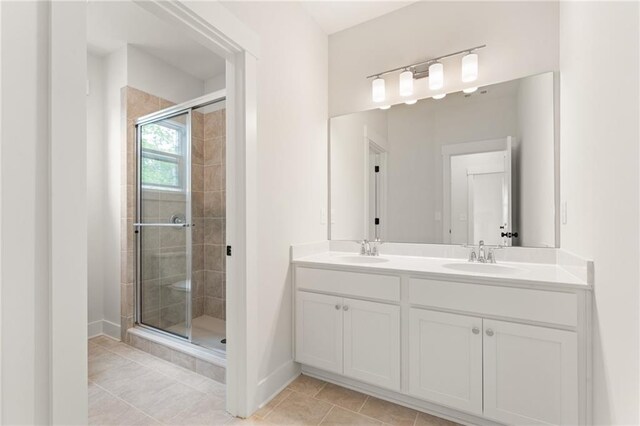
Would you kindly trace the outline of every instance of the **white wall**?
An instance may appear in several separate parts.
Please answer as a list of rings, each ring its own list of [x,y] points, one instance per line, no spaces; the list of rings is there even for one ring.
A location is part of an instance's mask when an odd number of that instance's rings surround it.
[[[260,309],[258,313],[260,328],[258,332],[261,364],[259,371],[260,387],[274,389],[293,374],[292,327],[292,292],[289,259],[289,248],[292,243],[326,240],[326,224],[321,224],[321,212],[327,201],[327,37],[299,4],[292,2],[224,2],[225,6],[260,37],[260,55],[258,63],[257,157],[258,171],[258,268]]]
[[[204,93],[211,93],[220,90],[224,89],[226,84],[226,78],[224,73],[204,81]]]
[[[1,94],[0,118],[1,152],[0,178],[1,186],[1,287],[2,304],[0,308],[1,406],[1,424],[47,424],[50,420],[50,354],[49,231],[49,142],[48,123],[49,81],[48,68],[39,62],[49,54],[48,38],[49,4],[41,2],[1,2],[0,6],[1,74],[0,86]]]
[[[103,331],[102,322],[104,318],[103,297],[105,266],[104,234],[104,219],[107,187],[106,182],[107,159],[104,87],[104,58],[88,53],[87,71],[88,76],[87,115],[87,175],[88,227],[91,231],[88,240],[88,310],[89,336],[99,334]]]
[[[1,175],[1,271],[0,346],[1,367],[0,424],[87,424],[87,349],[84,329],[87,320],[86,267],[86,178],[85,123],[77,121],[85,109],[85,67],[84,30],[84,3],[2,2],[0,6],[1,65],[0,69]]]
[[[640,232],[639,223],[639,113],[639,8],[636,2],[562,2],[560,6],[561,132],[561,201],[567,204],[567,223],[562,225],[562,248],[595,260],[595,284],[593,372],[594,425],[638,425],[640,421],[639,285]],[[604,57],[614,59],[603,84],[602,61]]]
[[[521,80],[518,89],[518,133],[517,137],[519,150],[518,163],[519,193],[519,223],[516,229],[521,236],[519,245],[539,247],[555,247],[555,197],[549,195],[555,192],[555,181],[554,144],[549,142],[554,140],[554,91],[549,89],[554,87],[553,73],[544,73]]]
[[[331,149],[330,153],[331,161],[331,238],[341,240],[361,240],[366,237],[365,224],[365,195],[368,191],[365,187],[365,156],[367,148],[365,144],[364,133],[365,126],[387,139],[387,112],[377,109],[368,111],[332,118],[330,126]]]
[[[127,85],[176,103],[184,102],[195,98],[205,94],[205,85],[204,81],[188,74],[183,71],[178,69],[134,46],[128,44],[127,49]]]
[[[103,298],[103,332],[116,338],[120,337],[120,276],[121,248],[120,244],[121,226],[121,148],[123,134],[120,89],[127,85],[127,75],[126,71],[127,55],[125,47],[103,58],[104,70],[104,96],[105,106],[104,113],[106,152],[104,159],[106,163],[106,189],[102,189],[105,196],[103,213],[100,217],[104,247],[103,258],[104,275],[102,292]],[[89,228],[89,237],[95,229]]]
[[[480,51],[480,67],[478,84],[485,85],[558,69],[558,2],[425,2],[416,3],[360,25],[331,35],[329,39],[329,114],[333,116],[372,108],[370,80],[364,79],[367,75],[486,43],[488,47]],[[460,57],[442,61],[445,66],[445,91],[450,92],[460,90]],[[397,73],[386,77],[387,93],[391,95],[389,103],[397,103]],[[418,98],[427,96],[426,80],[419,80],[416,92]]]

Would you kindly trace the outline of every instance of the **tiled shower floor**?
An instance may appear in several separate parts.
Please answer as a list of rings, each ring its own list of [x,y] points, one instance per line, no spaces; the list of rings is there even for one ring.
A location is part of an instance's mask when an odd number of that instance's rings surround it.
[[[226,344],[221,343],[226,335],[226,321],[202,314],[202,316],[194,318],[192,321],[192,343],[208,348],[226,352]],[[168,328],[168,331],[172,331],[178,334],[182,334],[186,328],[186,324],[184,322]]]
[[[226,335],[226,321],[202,314],[202,316],[194,318],[192,321],[192,342],[198,345],[204,346],[204,347],[221,351],[226,351],[226,344],[221,343]]]
[[[101,336],[89,340],[89,424],[109,426],[124,425],[181,425],[185,426],[212,425],[235,425],[250,426],[258,424],[271,425],[377,425],[420,426],[456,426],[452,422],[391,403],[303,375],[299,377],[252,417],[246,420],[234,418],[225,412],[225,385],[219,383],[110,338]]]

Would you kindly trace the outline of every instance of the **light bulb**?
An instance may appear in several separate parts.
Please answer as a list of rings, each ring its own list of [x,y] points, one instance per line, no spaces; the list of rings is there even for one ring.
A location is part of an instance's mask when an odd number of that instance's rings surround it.
[[[399,92],[400,96],[405,97],[413,95],[413,74],[410,70],[406,70],[399,75]]]
[[[461,78],[462,82],[471,82],[476,80],[478,76],[478,55],[475,53],[469,53],[462,57]]]
[[[372,82],[372,98],[373,102],[383,102],[385,99],[385,80],[377,76]]]
[[[473,92],[477,91],[478,87],[471,87],[463,89],[463,92],[467,94],[473,93]]]
[[[446,97],[446,93],[444,93],[442,94],[434,95],[433,98],[437,100],[442,99]]]
[[[415,99],[411,100],[405,101],[405,104],[410,105],[412,105],[416,103],[417,101],[418,100]]]
[[[438,90],[442,88],[444,84],[443,64],[439,63],[440,62],[435,62],[429,66],[429,90]]]
[[[382,110],[388,110],[390,107],[390,105],[383,105],[385,106],[380,106],[379,109]]]

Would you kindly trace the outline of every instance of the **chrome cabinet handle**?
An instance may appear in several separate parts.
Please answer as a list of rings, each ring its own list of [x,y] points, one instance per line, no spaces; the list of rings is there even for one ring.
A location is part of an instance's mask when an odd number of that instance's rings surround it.
[[[486,332],[487,336],[491,336],[490,337],[494,335],[494,331],[491,329],[487,329]]]
[[[350,306],[344,305],[343,308],[344,311],[348,311],[349,307]]]
[[[477,334],[475,335],[479,334],[480,331],[478,327],[473,327],[472,330],[473,334]]]
[[[335,307],[336,310],[340,310],[341,306],[338,304],[336,304]]]

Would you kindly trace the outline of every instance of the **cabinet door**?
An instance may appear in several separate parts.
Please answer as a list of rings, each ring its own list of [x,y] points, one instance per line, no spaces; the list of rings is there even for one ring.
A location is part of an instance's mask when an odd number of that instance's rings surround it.
[[[381,303],[349,299],[344,298],[344,375],[382,387],[399,391],[400,387],[400,307]]]
[[[572,332],[492,320],[484,320],[484,404],[485,416],[498,421],[513,424],[534,424],[573,425],[578,424],[577,340],[576,334]]]
[[[472,317],[412,308],[410,312],[409,341],[409,393],[413,396],[476,414],[482,414],[482,319]]]
[[[296,295],[296,361],[328,371],[342,374],[343,335],[342,330],[342,298],[331,296],[298,291]]]

